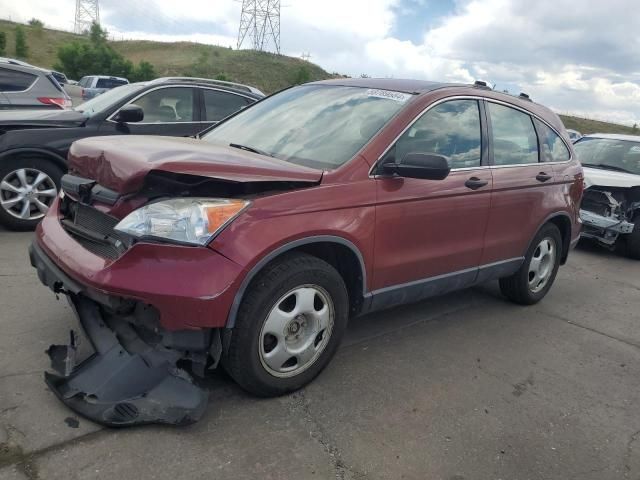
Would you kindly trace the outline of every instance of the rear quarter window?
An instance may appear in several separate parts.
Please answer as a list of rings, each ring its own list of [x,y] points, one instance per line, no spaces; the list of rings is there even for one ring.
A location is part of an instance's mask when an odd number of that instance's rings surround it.
[[[0,67],[0,91],[5,92],[19,92],[27,90],[37,80],[37,76],[23,72],[16,71]]]
[[[561,162],[568,161],[570,157],[570,152],[565,144],[557,133],[545,124],[537,119],[533,119],[540,138],[540,161],[545,162]]]

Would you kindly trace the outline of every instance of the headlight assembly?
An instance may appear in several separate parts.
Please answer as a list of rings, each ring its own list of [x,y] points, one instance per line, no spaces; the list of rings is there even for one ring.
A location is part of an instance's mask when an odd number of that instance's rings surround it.
[[[146,205],[132,212],[117,224],[115,229],[138,238],[147,237],[153,237],[197,245],[205,245],[248,206],[250,202],[245,200],[231,199],[191,198],[177,198]]]

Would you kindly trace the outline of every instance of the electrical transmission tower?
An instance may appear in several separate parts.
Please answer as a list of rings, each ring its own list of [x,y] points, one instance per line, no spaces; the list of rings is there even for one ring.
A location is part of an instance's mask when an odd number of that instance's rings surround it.
[[[99,24],[99,0],[76,0],[76,7],[74,29],[75,33],[82,34],[90,30],[93,23]]]
[[[259,51],[267,51],[271,48],[275,49],[275,53],[280,53],[280,0],[242,0],[242,10],[238,37],[237,48],[240,49],[247,38],[250,40],[252,48]]]

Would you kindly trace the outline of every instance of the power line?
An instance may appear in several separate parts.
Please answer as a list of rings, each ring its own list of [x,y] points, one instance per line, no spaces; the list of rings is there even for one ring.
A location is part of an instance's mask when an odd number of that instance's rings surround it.
[[[100,24],[99,13],[99,0],[76,0],[76,7],[74,27],[75,33],[82,34],[90,30],[93,23]]]
[[[242,0],[242,9],[238,37],[237,48],[240,49],[248,36],[250,40],[252,48],[259,51],[269,51],[271,46],[276,53],[280,54],[280,0]]]

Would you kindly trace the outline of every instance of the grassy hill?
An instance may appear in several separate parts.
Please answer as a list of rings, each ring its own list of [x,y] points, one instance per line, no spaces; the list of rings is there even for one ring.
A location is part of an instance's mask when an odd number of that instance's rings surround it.
[[[294,83],[301,69],[307,70],[309,81],[331,78],[331,75],[318,66],[298,58],[248,50],[234,50],[227,48],[187,42],[166,43],[151,41],[112,41],[111,45],[126,58],[137,64],[141,59],[152,63],[160,76],[174,76],[189,75],[213,78],[222,74],[229,80],[248,84],[258,87],[266,93],[271,93]],[[39,28],[23,25],[27,38],[29,54],[25,60],[35,65],[51,69],[57,60],[57,51],[60,46],[71,41],[86,42],[86,37],[72,33],[45,28]],[[15,37],[14,32],[16,23],[0,19],[0,30],[7,33],[7,56],[12,57],[15,51]]]
[[[126,58],[136,63],[142,60],[152,63],[160,76],[177,76],[186,75],[212,78],[223,74],[228,80],[253,85],[270,94],[293,83],[302,68],[308,72],[310,81],[331,78],[330,74],[318,66],[301,59],[248,50],[234,50],[227,48],[187,42],[166,43],[151,41],[114,41],[110,44]],[[73,41],[86,42],[86,37],[67,32],[45,28],[38,28],[24,25],[30,54],[26,60],[35,65],[50,68],[57,62],[57,49],[65,43]],[[583,133],[607,133],[640,134],[639,130],[632,127],[570,116],[560,115],[565,126]],[[0,19],[0,30],[7,33],[7,56],[12,56],[15,51],[14,30],[17,23]]]
[[[598,133],[611,133],[635,135],[640,135],[640,129],[629,126],[622,125],[572,116],[560,115],[561,118],[566,128],[577,130],[583,134]]]

